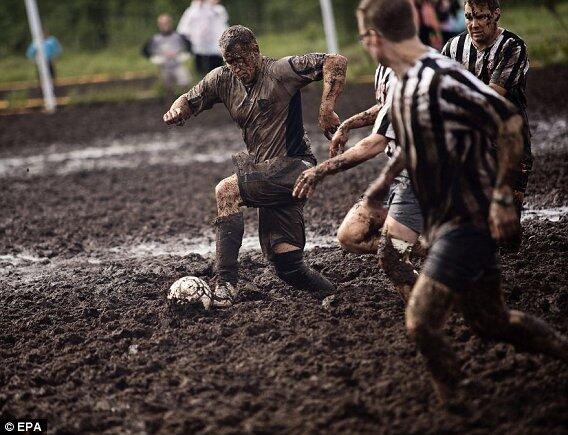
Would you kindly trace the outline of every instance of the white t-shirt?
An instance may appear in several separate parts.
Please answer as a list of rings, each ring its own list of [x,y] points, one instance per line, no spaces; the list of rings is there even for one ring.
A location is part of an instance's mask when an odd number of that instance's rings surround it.
[[[217,4],[213,4],[207,0],[193,0],[180,19],[177,29],[178,32],[186,36],[192,42],[192,49],[195,54],[202,55],[221,55],[218,43],[220,37],[223,32],[228,26],[228,14],[224,6]]]

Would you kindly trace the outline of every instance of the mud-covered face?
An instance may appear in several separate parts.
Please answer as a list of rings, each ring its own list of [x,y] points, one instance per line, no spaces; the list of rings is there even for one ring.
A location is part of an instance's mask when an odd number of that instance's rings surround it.
[[[469,34],[473,41],[480,45],[490,44],[495,38],[498,31],[498,22],[501,10],[498,8],[493,12],[486,6],[472,6],[468,3],[466,4],[464,9],[467,28]]]
[[[237,44],[229,50],[223,52],[223,57],[227,65],[233,74],[245,85],[252,84],[255,80],[260,66],[261,56],[257,45],[247,46]]]

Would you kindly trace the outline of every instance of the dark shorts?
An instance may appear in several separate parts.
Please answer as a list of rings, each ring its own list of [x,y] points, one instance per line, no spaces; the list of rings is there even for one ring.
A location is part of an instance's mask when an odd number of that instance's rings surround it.
[[[449,231],[441,236],[431,244],[423,269],[423,273],[432,279],[445,285],[454,291],[459,292],[471,290],[479,279],[487,275],[493,275],[500,272],[499,260],[497,253],[497,246],[488,231],[481,230],[471,226],[465,225]]]
[[[271,261],[274,256],[274,248],[277,244],[285,242],[302,249],[305,245],[305,229],[303,215],[304,200],[298,200],[292,196],[293,187],[299,175],[307,169],[315,166],[315,160],[312,156],[300,157],[279,157],[255,164],[247,153],[237,153],[233,158],[237,176],[240,194],[245,206],[258,208],[260,245],[264,254]]]
[[[423,218],[420,206],[412,188],[408,175],[402,174],[395,179],[390,188],[389,196],[385,202],[385,206],[388,207],[388,214],[398,222],[404,225],[419,234],[423,233]]]

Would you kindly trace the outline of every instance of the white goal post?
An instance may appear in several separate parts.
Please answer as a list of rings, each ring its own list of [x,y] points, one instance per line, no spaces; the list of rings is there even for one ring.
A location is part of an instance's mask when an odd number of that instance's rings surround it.
[[[55,111],[56,105],[56,101],[54,93],[52,78],[50,74],[44,48],[44,37],[38,10],[36,0],[25,0],[26,9],[31,32],[36,49],[36,60],[38,67],[45,108],[47,112],[52,113]]]
[[[331,0],[320,0],[320,4],[322,12],[322,16],[327,46],[327,51],[330,53],[338,53],[339,50],[337,34],[333,12]]]

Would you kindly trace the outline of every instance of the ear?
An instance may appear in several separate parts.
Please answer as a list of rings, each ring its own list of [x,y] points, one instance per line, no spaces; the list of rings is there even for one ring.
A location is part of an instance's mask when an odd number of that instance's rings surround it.
[[[499,22],[501,14],[501,10],[500,8],[496,8],[496,11],[495,9],[494,13],[496,16],[495,21],[498,22]]]

